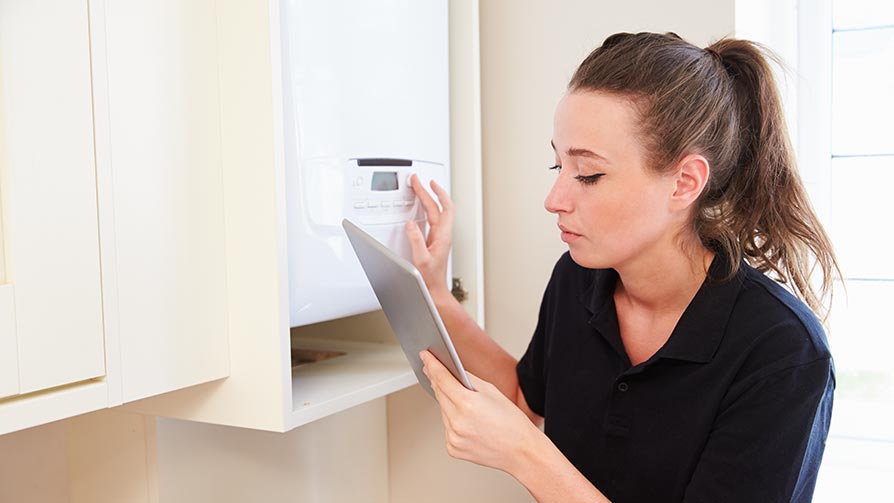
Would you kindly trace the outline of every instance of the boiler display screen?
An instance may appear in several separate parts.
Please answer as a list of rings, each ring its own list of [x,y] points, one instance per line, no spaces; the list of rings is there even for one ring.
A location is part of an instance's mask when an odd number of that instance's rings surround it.
[[[371,191],[389,191],[398,190],[398,172],[374,172],[371,181]]]

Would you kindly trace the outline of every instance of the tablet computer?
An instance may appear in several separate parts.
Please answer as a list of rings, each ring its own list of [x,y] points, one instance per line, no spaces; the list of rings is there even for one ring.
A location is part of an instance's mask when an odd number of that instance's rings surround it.
[[[427,349],[468,389],[473,389],[420,273],[411,263],[396,254],[349,220],[344,219],[342,223],[350,242],[396,336],[421,385],[430,395],[434,396],[430,382],[423,372],[423,363],[418,353]]]

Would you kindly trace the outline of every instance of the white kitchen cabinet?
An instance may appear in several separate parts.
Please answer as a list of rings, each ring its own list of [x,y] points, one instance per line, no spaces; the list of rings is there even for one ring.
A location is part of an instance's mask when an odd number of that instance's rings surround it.
[[[13,286],[6,283],[5,264],[3,222],[3,192],[2,169],[0,169],[0,399],[9,396],[18,394],[18,363],[15,318],[14,291]],[[3,155],[2,111],[0,113],[0,156]]]
[[[216,15],[219,41],[220,123],[223,181],[230,369],[229,378],[125,405],[131,410],[163,416],[282,432],[416,384],[416,379],[381,312],[295,329],[289,329],[288,253],[287,246],[279,0],[263,2],[218,2]],[[473,311],[481,302],[480,149],[477,57],[464,56],[451,59],[451,158],[460,160],[454,164],[451,185],[466,210],[458,216],[453,274],[464,278],[466,289],[472,292]],[[343,356],[292,368],[291,357],[293,348],[344,352]],[[450,24],[473,24],[474,16],[467,15],[450,19]]]
[[[7,284],[5,271],[6,267],[5,262],[3,220],[4,209],[3,204],[3,187],[2,168],[0,168],[0,399],[13,395],[17,395],[19,390],[18,375],[18,361],[16,335],[14,293],[13,285]],[[4,151],[3,145],[4,139],[2,124],[2,110],[0,110],[0,157]]]
[[[5,268],[0,269],[0,313],[15,312],[0,319],[0,390],[9,397],[0,402],[0,434],[104,407],[120,405],[146,413],[281,432],[415,384],[415,379],[381,312],[297,330],[289,329],[279,2],[92,0],[88,3],[0,1],[0,155],[0,196]],[[480,149],[476,58],[451,58],[453,191],[467,213],[458,216],[453,274],[464,277],[477,311],[481,297]],[[291,351],[302,348],[338,349],[347,355],[293,369]]]
[[[19,387],[18,378],[18,363],[16,337],[14,294],[13,286],[5,284],[0,284],[0,399],[9,396],[18,394]]]
[[[227,333],[226,263],[218,63],[218,39],[214,0],[178,1],[98,0],[91,3],[94,32],[94,99],[97,112],[97,150],[100,178],[102,235],[104,243],[103,270],[106,287],[106,315],[115,322],[107,325],[113,344],[120,381],[111,388],[111,404],[123,403],[228,376],[229,364]]]
[[[58,0],[35,2],[0,0],[0,229],[0,398],[0,434],[225,377],[228,371],[226,285],[215,2],[72,1]]]
[[[91,81],[90,29],[87,3],[58,0],[31,2],[0,0],[0,226],[3,235],[0,244],[0,388],[0,434],[103,408],[108,404],[104,344]]]
[[[95,169],[93,143],[89,29],[86,3],[63,1],[27,2],[0,0],[0,109],[3,139],[0,163],[6,287],[0,309],[4,314],[14,309],[14,322],[5,317],[0,326],[14,326],[20,395],[101,377],[105,374],[103,343]],[[10,347],[8,332],[1,336],[5,350]]]

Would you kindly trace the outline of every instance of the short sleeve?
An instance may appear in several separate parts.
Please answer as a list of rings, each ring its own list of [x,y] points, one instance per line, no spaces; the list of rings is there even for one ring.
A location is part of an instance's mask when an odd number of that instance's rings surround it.
[[[830,357],[777,371],[752,385],[719,413],[685,493],[684,501],[692,503],[725,502],[786,502],[807,503],[811,500],[819,466],[828,433],[834,386],[834,374]]]
[[[553,298],[557,289],[557,284],[562,275],[562,271],[571,260],[567,253],[556,264],[542,299],[539,311],[537,324],[528,348],[516,366],[516,371],[520,388],[530,409],[541,417],[545,416],[545,397],[549,350],[549,331],[551,324],[551,317],[553,310]]]
[[[545,345],[547,320],[546,306],[548,302],[549,288],[542,301],[537,324],[533,336],[525,353],[516,366],[516,371],[520,388],[530,409],[537,414],[543,417],[545,413],[546,365],[546,349]]]

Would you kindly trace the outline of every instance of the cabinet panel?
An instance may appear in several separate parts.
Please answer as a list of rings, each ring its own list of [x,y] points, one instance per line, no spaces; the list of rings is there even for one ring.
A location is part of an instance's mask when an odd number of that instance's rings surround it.
[[[6,281],[14,285],[20,392],[27,393],[104,375],[104,365],[95,174],[87,3],[62,0],[31,2],[0,0],[0,109],[3,113],[4,147],[0,161],[4,184],[4,209]]]
[[[3,165],[0,161],[0,398],[18,394],[19,385],[18,380],[18,360],[16,338],[14,291],[12,285],[6,284],[3,221],[4,210],[3,201],[5,200],[4,191]],[[5,137],[3,125],[4,110],[0,107],[0,159],[4,158],[5,147],[4,142]],[[2,74],[0,74],[0,85],[2,85]],[[2,87],[0,87],[0,96],[2,96]],[[0,106],[4,101],[0,99]]]
[[[108,97],[108,107],[110,159],[113,180],[118,317],[122,379],[122,399],[127,402],[227,376],[228,368],[225,248],[216,18],[214,1],[164,1],[105,0],[104,5],[105,48],[108,79]]]
[[[0,284],[0,398],[18,394],[19,385],[18,380],[18,363],[17,354],[13,286]],[[0,240],[0,246],[2,246],[2,240]]]

